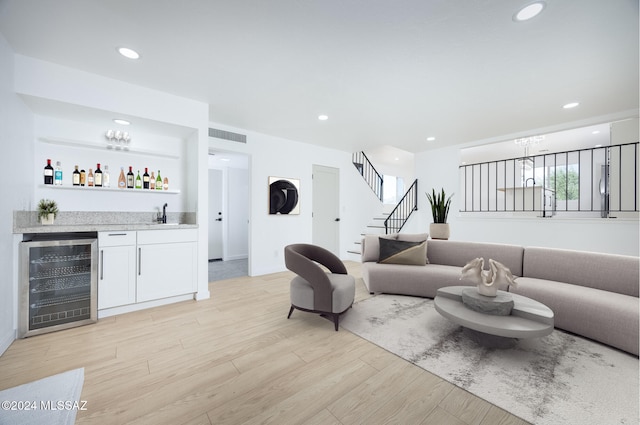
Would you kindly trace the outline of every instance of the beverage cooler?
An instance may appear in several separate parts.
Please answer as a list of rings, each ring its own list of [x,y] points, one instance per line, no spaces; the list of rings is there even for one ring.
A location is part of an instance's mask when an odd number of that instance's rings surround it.
[[[21,338],[97,322],[97,238],[91,236],[72,235],[35,235],[20,243],[20,286],[19,337]]]

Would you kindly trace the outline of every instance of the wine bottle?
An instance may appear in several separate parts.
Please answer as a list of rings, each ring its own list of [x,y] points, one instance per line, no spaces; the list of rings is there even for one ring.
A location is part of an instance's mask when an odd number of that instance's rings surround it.
[[[56,163],[56,167],[54,173],[54,185],[62,185],[62,177],[63,175],[61,167],[61,163],[62,162],[58,161]]]
[[[160,170],[158,170],[158,173],[156,179],[155,189],[158,190],[162,190],[163,188],[163,182],[160,174]]]
[[[103,173],[103,187],[107,187],[106,188],[110,187],[110,176],[109,169],[108,165],[105,165],[105,169]]]
[[[122,189],[126,188],[126,180],[123,167],[121,167],[121,169],[118,181],[118,188]]]
[[[87,186],[89,187],[93,187],[94,185],[94,175],[91,167],[87,176]]]
[[[151,190],[155,190],[155,182],[156,182],[154,173],[152,170],[149,183],[149,189]]]
[[[47,159],[47,164],[44,168],[44,184],[47,185],[53,185],[54,183],[54,170],[52,166],[51,165],[51,159]]]
[[[145,171],[143,175],[143,189],[149,189],[150,185],[150,177],[148,173],[148,169],[149,168],[145,167]]]
[[[137,175],[135,181],[135,188],[137,189],[141,189],[142,187],[142,181],[139,170],[137,170]]]
[[[86,173],[84,169],[81,169],[80,172],[80,184],[81,186],[85,186],[86,180]]]
[[[94,183],[96,187],[102,187],[103,185],[103,173],[100,168],[100,163],[97,163],[97,167],[94,173]]]
[[[163,188],[165,191],[169,189],[169,181],[167,177],[164,177],[163,184]]]
[[[75,165],[75,168],[72,175],[72,180],[73,186],[79,186],[80,184],[80,173],[78,165]]]
[[[127,174],[126,187],[129,188],[134,188],[134,175],[132,171],[132,166],[129,166],[129,171]]]

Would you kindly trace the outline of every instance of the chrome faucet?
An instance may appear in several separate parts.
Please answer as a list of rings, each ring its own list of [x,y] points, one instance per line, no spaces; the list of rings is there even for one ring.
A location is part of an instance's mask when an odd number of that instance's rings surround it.
[[[169,204],[165,203],[162,208],[162,214],[161,216],[159,211],[157,214],[157,222],[160,223],[166,224],[167,222],[167,220],[166,209],[168,205]]]

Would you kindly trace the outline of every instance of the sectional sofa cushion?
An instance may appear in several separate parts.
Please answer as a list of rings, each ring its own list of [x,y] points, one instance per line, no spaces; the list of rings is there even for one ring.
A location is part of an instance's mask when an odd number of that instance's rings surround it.
[[[384,238],[379,238],[380,253],[378,262],[385,264],[426,265],[426,256],[427,244],[426,240],[419,242],[413,242],[396,240],[392,240]]]
[[[446,240],[429,240],[427,255],[429,263],[463,267],[472,259],[480,257],[484,258],[485,268],[489,263],[489,258],[501,263],[508,268],[516,276],[522,276],[523,272],[522,263],[523,259],[524,247],[515,245],[488,243],[467,242]]]
[[[400,294],[434,298],[438,288],[457,285],[470,285],[470,283],[460,280],[460,267],[432,264],[424,266],[418,266],[391,264],[381,264],[373,262],[367,262],[362,265],[363,280],[370,292],[382,292],[392,294]]]
[[[527,247],[524,254],[523,267],[524,276],[562,282],[638,297],[640,289],[640,258],[636,257],[558,249],[534,247]]]
[[[518,287],[510,287],[510,292],[528,297],[547,305],[554,313],[554,326],[604,343],[636,355],[639,353],[638,338],[640,331],[640,306],[638,298],[598,289],[556,281],[526,277],[517,278]]]

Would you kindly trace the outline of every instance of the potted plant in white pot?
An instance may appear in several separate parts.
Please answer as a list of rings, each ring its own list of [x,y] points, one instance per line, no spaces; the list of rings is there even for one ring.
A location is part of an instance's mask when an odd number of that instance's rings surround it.
[[[45,225],[49,225],[54,224],[54,220],[57,215],[58,211],[57,203],[55,201],[46,199],[41,199],[38,204],[38,216],[41,220],[41,224]]]
[[[450,228],[447,220],[452,194],[447,199],[443,188],[440,193],[436,193],[434,188],[432,190],[432,194],[426,193],[426,195],[431,205],[433,219],[433,223],[430,224],[430,230],[429,232],[432,239],[448,239],[450,235]]]

